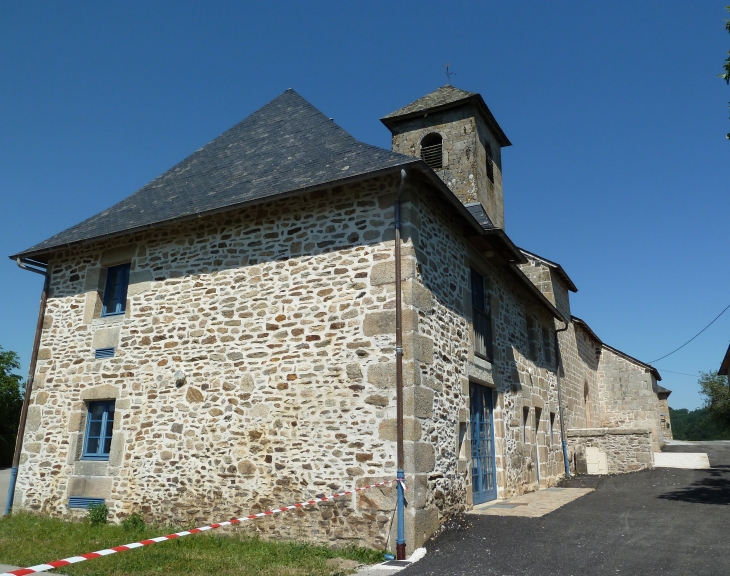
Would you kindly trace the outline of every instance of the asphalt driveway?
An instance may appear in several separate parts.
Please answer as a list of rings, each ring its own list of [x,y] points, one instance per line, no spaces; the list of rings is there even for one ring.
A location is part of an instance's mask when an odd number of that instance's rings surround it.
[[[562,483],[563,487],[594,487],[595,491],[541,518],[525,518],[465,515],[450,524],[445,532],[426,544],[428,556],[398,574],[403,576],[420,575],[574,575],[730,575],[730,442],[710,442],[667,447],[667,452],[707,452],[712,468],[708,470],[659,469],[624,475],[575,477]]]

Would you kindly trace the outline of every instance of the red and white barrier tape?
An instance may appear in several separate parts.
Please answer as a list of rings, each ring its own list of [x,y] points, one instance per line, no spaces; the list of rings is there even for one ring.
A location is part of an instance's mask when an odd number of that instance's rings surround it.
[[[308,501],[273,509],[263,512],[208,525],[186,531],[171,534],[102,550],[25,568],[21,568],[0,574],[0,576],[23,576],[53,569],[88,560],[166,541],[175,539],[189,535],[207,531],[226,526],[234,525],[244,522],[307,506],[334,499],[372,488],[378,487],[397,482],[401,482],[404,488],[407,489],[403,480],[399,479],[390,480],[319,498],[315,498]]]

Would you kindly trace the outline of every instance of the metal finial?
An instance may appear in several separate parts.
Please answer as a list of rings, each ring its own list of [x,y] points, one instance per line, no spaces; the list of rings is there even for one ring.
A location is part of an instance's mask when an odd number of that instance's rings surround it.
[[[451,73],[449,69],[450,67],[450,63],[449,63],[445,65],[446,71],[447,81],[447,85],[451,85],[450,78],[451,75],[456,75],[456,73],[452,72]]]

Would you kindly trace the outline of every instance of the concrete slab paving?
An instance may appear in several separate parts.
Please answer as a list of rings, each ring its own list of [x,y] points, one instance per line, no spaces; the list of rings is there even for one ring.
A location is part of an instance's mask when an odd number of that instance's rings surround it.
[[[663,452],[654,454],[655,460],[654,466],[658,468],[702,469],[710,469],[710,463],[707,453],[673,453]]]
[[[414,564],[426,556],[427,550],[421,547],[416,549],[406,561],[395,561],[385,562],[373,565],[364,566],[357,571],[354,576],[388,576],[397,573]]]
[[[517,497],[505,500],[497,500],[477,506],[466,514],[501,516],[534,517],[533,518],[541,517],[593,491],[593,488],[550,488],[537,491]]]

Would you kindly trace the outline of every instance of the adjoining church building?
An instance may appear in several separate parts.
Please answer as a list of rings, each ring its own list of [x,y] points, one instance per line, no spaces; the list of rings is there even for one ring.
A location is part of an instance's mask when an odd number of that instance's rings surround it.
[[[393,135],[392,152],[359,142],[290,89],[119,204],[14,256],[48,269],[50,288],[15,495],[15,507],[66,518],[82,514],[88,502],[105,501],[115,522],[136,511],[155,521],[187,524],[237,516],[395,477],[396,473],[394,203],[405,170],[402,203],[404,396],[408,550],[423,543],[447,518],[487,501],[553,486],[565,473],[561,435],[564,431],[572,470],[620,472],[652,467],[653,453],[671,433],[664,389],[656,369],[602,342],[584,321],[573,316],[568,295],[578,289],[559,264],[515,245],[505,231],[501,149],[511,144],[480,95],[445,86],[382,119]],[[396,490],[386,486],[345,500],[266,519],[250,526],[266,536],[384,547],[389,537]]]

